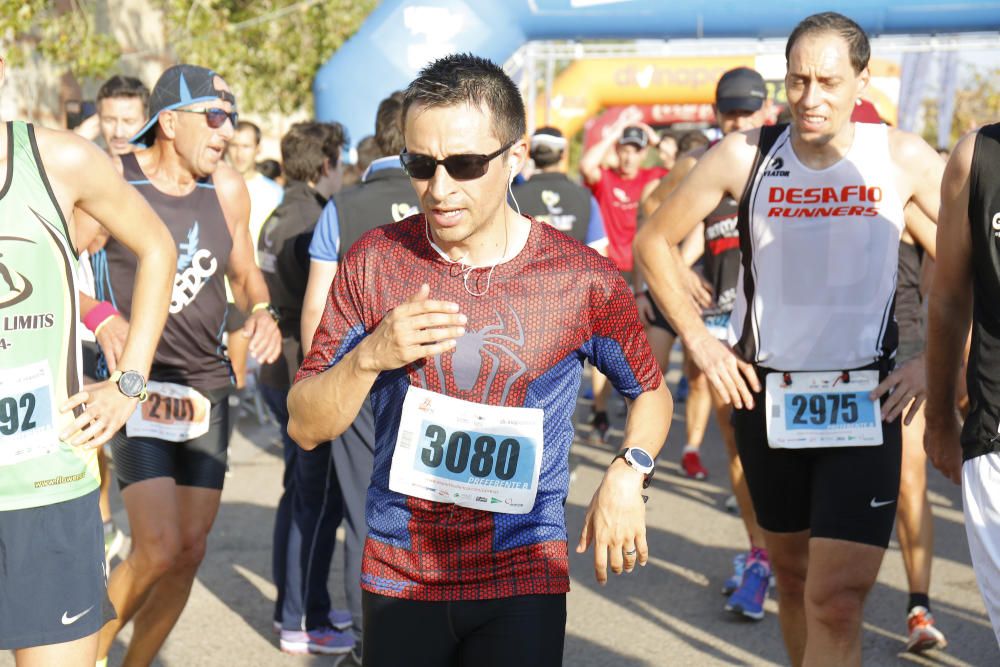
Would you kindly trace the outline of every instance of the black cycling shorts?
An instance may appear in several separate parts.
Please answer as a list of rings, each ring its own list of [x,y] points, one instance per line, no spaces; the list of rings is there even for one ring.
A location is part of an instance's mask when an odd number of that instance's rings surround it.
[[[739,453],[759,525],[769,532],[788,533],[809,530],[810,536],[843,540],[887,548],[891,536],[899,491],[901,456],[901,417],[890,423],[882,422],[883,444],[879,446],[819,448],[815,449],[772,449],[767,445],[764,391],[754,395],[754,410],[734,410],[732,418]],[[766,383],[763,369],[758,371],[761,385]],[[884,379],[886,372],[882,371],[879,379]]]
[[[679,336],[657,305],[648,288],[645,293],[652,309],[653,317],[650,321],[640,316],[640,318],[643,324],[659,328],[665,331],[675,338]]]
[[[178,486],[191,486],[222,490],[226,471],[230,412],[227,395],[211,404],[209,429],[204,435],[184,442],[175,442],[149,437],[127,438],[124,428],[115,435],[111,442],[115,472],[121,489],[140,481],[161,477],[173,478]]]
[[[49,505],[0,512],[0,649],[19,649],[74,641],[94,634],[115,617],[115,611],[108,598],[103,532],[98,503],[98,489],[77,498]]]
[[[522,667],[561,667],[566,618],[566,594],[532,595],[486,600],[444,602],[398,599],[363,591],[363,654],[365,667]]]

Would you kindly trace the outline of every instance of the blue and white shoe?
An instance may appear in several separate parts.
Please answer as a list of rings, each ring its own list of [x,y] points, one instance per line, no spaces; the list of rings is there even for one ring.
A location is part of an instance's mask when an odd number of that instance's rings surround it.
[[[740,586],[730,597],[725,605],[725,609],[738,615],[754,620],[761,620],[764,616],[763,604],[766,598],[771,574],[769,566],[765,562],[758,560],[752,560],[745,568]]]
[[[744,552],[742,552],[733,557],[733,573],[724,583],[721,590],[722,594],[728,596],[732,595],[739,587],[742,580],[748,554]]]
[[[350,629],[353,625],[353,618],[351,612],[345,609],[331,609],[328,616],[330,626],[337,630],[345,630]],[[276,634],[282,632],[282,625],[280,621],[274,619],[273,624],[273,629]]]
[[[280,636],[280,647],[282,652],[291,654],[302,655],[308,654],[339,655],[349,653],[355,645],[354,633],[341,631],[331,628],[319,628],[311,631],[294,631],[282,630]]]

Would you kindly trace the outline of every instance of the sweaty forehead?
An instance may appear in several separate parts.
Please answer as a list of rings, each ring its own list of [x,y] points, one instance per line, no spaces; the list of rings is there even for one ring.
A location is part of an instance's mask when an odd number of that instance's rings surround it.
[[[803,35],[797,39],[790,50],[788,65],[789,72],[798,72],[804,70],[816,70],[822,73],[831,73],[839,71],[846,67],[853,70],[847,41],[839,35],[833,32],[814,32]]]
[[[417,147],[422,149],[440,151],[444,154],[467,152],[493,146],[499,141],[494,130],[490,113],[487,109],[467,103],[444,106],[414,105],[408,109],[404,122],[404,137],[408,148],[413,149]]]

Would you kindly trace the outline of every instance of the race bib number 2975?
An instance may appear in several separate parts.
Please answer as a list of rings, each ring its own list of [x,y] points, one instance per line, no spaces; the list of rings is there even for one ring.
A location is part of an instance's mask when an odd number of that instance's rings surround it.
[[[878,385],[878,371],[768,373],[765,382],[766,388],[767,434],[770,447],[791,449],[829,447],[874,446],[883,444],[879,401],[870,399],[870,392]]]

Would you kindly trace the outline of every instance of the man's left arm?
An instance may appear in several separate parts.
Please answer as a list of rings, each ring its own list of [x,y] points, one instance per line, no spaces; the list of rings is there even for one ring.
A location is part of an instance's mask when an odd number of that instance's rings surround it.
[[[941,204],[941,186],[945,164],[940,155],[917,135],[897,130],[892,130],[891,151],[899,178],[905,184],[901,189],[904,196],[902,203],[905,207],[911,201],[924,215],[908,215],[904,217],[906,228],[914,239],[928,254],[933,260],[936,256],[936,225]]]
[[[956,407],[956,382],[963,359],[963,353],[972,317],[973,287],[972,260],[972,239],[968,211],[970,191],[970,177],[976,134],[972,133],[959,142],[947,164],[941,188],[941,212],[938,231],[938,246],[940,251],[936,260],[935,274],[928,303],[927,369],[927,398],[925,412],[926,423],[924,447],[933,465],[955,483],[960,483],[962,456],[960,441],[961,426]]]
[[[642,448],[655,460],[666,439],[672,417],[673,403],[640,324],[635,304],[624,280],[616,276],[613,282],[612,294],[591,314],[594,337],[591,360],[623,395],[632,397],[625,428],[624,446]],[[608,564],[616,574],[631,571],[636,564],[645,565],[648,557],[646,537],[644,500],[642,496],[643,476],[623,460],[614,459],[589,505],[577,551],[582,554],[593,541],[595,576],[599,583],[606,584]]]
[[[250,199],[243,177],[226,165],[220,164],[213,179],[222,209],[232,236],[232,246],[226,270],[236,307],[250,314],[244,325],[242,334],[249,339],[249,351],[260,363],[272,363],[281,352],[281,336],[279,328],[267,308],[271,299],[264,278],[254,259],[254,251],[249,232]]]

